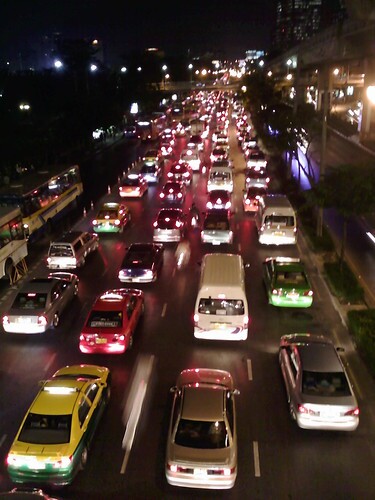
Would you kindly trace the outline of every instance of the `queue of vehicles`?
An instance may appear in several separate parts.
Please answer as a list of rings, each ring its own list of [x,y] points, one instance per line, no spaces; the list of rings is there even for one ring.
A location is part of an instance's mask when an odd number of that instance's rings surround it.
[[[7,458],[8,471],[13,483],[69,484],[86,463],[89,445],[110,396],[111,375],[106,367],[85,364],[61,369],[45,382],[24,418]],[[198,150],[199,167],[190,165],[184,158],[168,161],[175,153],[174,145],[182,132],[177,122],[169,144],[166,155],[161,148],[143,156],[140,170],[152,163],[154,175],[151,180],[143,172],[131,171],[120,180],[118,194],[120,202],[107,202],[101,207],[92,223],[93,233],[78,234],[71,232],[59,241],[51,243],[47,263],[49,269],[71,270],[82,266],[90,253],[99,247],[97,232],[120,232],[130,223],[131,214],[123,198],[140,198],[147,193],[149,182],[157,185],[160,209],[153,225],[153,241],[132,243],[128,247],[118,273],[118,280],[123,283],[150,283],[156,281],[163,267],[164,243],[178,242],[185,238],[187,223],[184,204],[194,171],[199,174],[202,161]],[[237,474],[237,441],[235,396],[239,395],[230,373],[222,370],[198,368],[183,370],[172,388],[173,400],[166,450],[165,473],[168,483],[174,486],[195,488],[228,489],[234,486]],[[212,155],[207,184],[208,196],[201,231],[201,243],[210,245],[202,266],[201,279],[194,312],[194,336],[198,339],[247,340],[250,321],[245,285],[245,266],[240,255],[229,251],[224,254],[210,252],[214,245],[232,245],[234,236],[231,218],[234,168],[229,159],[229,150],[222,141],[216,149],[222,156]],[[325,337],[306,334],[282,336],[279,348],[279,361],[285,384],[291,416],[301,428],[353,431],[358,427],[359,410],[351,385],[337,351]],[[97,297],[85,321],[79,340],[79,348],[82,353],[121,354],[132,347],[137,326],[144,312],[144,291],[132,288],[116,288],[105,291]],[[2,318],[5,332],[41,333],[52,327],[57,327],[65,305],[78,293],[79,279],[74,273],[58,272],[45,279],[31,280],[17,296],[11,310]],[[297,226],[295,213],[284,195],[276,195],[268,193],[269,183],[250,185],[245,180],[243,203],[243,212],[254,212],[260,245],[296,244]],[[266,258],[263,264],[267,301],[275,307],[312,307],[313,291],[302,262],[298,259]],[[228,133],[229,113],[227,98],[215,118],[218,142]],[[242,112],[237,121],[243,145],[249,125]],[[247,163],[248,170],[257,170],[258,166]],[[34,450],[31,456],[27,451],[32,444]],[[226,166],[213,164],[228,161]],[[166,183],[158,186],[166,175]]]

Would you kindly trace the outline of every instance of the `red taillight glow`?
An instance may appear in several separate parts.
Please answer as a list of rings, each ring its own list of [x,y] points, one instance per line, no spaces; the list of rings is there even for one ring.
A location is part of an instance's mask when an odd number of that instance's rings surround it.
[[[308,296],[312,297],[313,295],[313,291],[311,290],[307,291],[304,292],[304,296]]]
[[[153,227],[157,228],[158,227],[158,223],[156,220],[153,224]]]
[[[360,411],[358,407],[355,408],[350,410],[345,413],[345,416],[359,416],[360,412]]]
[[[46,326],[47,324],[47,318],[44,316],[38,316],[38,318],[37,322],[39,326]]]
[[[164,193],[160,193],[159,197],[160,195],[160,198],[164,198],[165,196],[165,194]]]
[[[120,220],[118,219],[117,218],[114,222],[115,225],[118,226],[120,225]]]
[[[97,225],[98,223],[98,222],[95,218],[92,222],[93,225]]]
[[[194,317],[193,317],[195,325],[197,325],[199,320],[199,316],[198,314],[194,314]]]
[[[3,325],[5,324],[9,324],[9,317],[5,315],[4,317],[3,315],[2,321]]]

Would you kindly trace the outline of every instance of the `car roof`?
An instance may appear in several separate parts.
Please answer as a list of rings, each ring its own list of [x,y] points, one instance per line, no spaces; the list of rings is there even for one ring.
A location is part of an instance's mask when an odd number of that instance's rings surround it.
[[[71,378],[57,377],[59,378],[53,378],[45,382],[42,388],[30,408],[30,413],[58,415],[72,414],[80,391],[84,389],[88,381],[84,379],[79,380]],[[66,393],[58,394],[49,392],[52,388],[56,388],[56,390],[66,391]]]
[[[325,342],[311,342],[313,343],[300,344],[296,345],[301,359],[302,367],[304,371],[327,372],[342,372],[343,368],[335,348],[332,344]]]
[[[34,278],[25,284],[19,291],[19,293],[31,292],[40,293],[48,293],[57,281],[58,282],[62,281],[54,278]]]
[[[224,403],[224,392],[226,388],[221,386],[209,384],[191,384],[193,385],[188,385],[183,388],[184,395],[183,399],[182,418],[186,419],[208,421],[222,420],[224,411],[223,405]]]

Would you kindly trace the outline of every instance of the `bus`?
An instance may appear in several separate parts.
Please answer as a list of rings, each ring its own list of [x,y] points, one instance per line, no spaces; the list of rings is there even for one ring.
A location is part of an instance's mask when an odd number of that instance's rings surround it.
[[[20,209],[17,207],[0,207],[0,278],[7,278],[12,284],[15,280],[15,274],[16,266],[24,260],[28,254],[27,241],[24,234],[23,228],[22,215]]]
[[[54,222],[76,206],[83,192],[83,187],[80,175],[80,170],[77,164],[69,167],[52,166],[45,170],[37,170],[24,174],[18,179],[0,188],[0,207],[19,207],[21,212],[24,232],[27,239],[31,242],[38,238],[44,232],[50,232]]]
[[[140,137],[141,141],[144,142],[156,140],[166,127],[167,123],[167,118],[165,114],[161,112],[155,112],[147,116],[141,117],[140,116],[136,123],[136,128],[137,132]]]

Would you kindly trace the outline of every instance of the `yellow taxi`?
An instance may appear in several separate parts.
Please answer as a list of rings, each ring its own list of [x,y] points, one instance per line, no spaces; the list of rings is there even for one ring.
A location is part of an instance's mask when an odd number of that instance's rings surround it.
[[[25,416],[11,447],[6,460],[8,473],[13,483],[41,483],[59,486],[67,485],[71,483],[78,472],[84,468],[87,462],[89,446],[110,397],[111,374],[109,368],[95,365],[84,364],[67,366],[57,371],[49,380],[45,380],[40,383],[41,387],[38,393]]]

